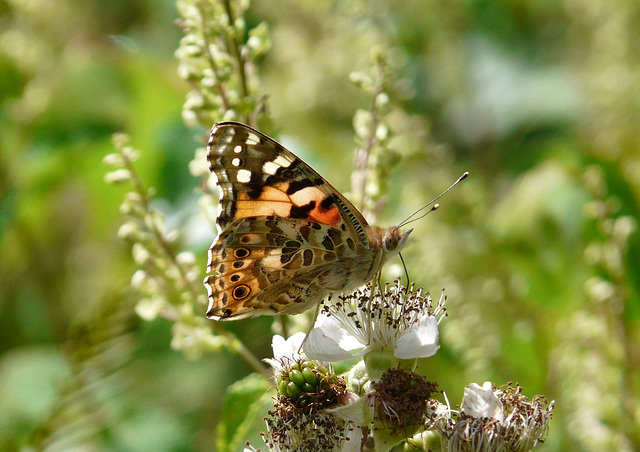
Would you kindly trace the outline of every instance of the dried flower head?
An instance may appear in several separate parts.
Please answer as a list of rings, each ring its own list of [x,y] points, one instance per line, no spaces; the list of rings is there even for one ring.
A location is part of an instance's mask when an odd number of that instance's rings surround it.
[[[383,424],[392,431],[402,433],[406,437],[413,433],[417,427],[424,425],[426,418],[435,410],[430,405],[432,394],[437,391],[437,383],[428,382],[424,377],[414,372],[409,372],[402,369],[389,369],[384,373],[379,381],[373,383],[375,402],[376,418]]]
[[[482,386],[471,384],[465,390],[465,394],[460,415],[448,434],[448,450],[461,451],[505,451],[522,452],[531,450],[546,438],[553,409],[553,402],[549,403],[542,396],[537,396],[530,400],[521,394],[521,387],[508,384],[500,388],[496,388],[488,381]]]

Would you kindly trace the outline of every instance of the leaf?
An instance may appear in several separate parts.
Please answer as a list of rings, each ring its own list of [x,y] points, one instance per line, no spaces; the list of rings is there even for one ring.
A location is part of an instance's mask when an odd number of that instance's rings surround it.
[[[263,420],[272,401],[272,397],[268,393],[271,383],[258,374],[251,374],[230,386],[225,397],[224,404],[217,430],[216,450],[223,452],[233,452],[242,450],[247,440],[260,441],[256,433],[264,429],[265,425]]]

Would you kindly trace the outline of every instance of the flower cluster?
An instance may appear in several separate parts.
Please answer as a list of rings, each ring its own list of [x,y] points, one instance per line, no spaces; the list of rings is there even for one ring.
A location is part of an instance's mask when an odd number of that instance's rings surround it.
[[[363,208],[363,212],[369,219],[374,220],[377,213],[382,206],[384,195],[387,191],[387,183],[391,170],[399,163],[400,159],[398,152],[392,149],[389,142],[392,136],[391,130],[387,123],[387,116],[391,110],[391,94],[395,89],[396,82],[392,68],[394,64],[389,54],[383,49],[375,46],[371,51],[371,72],[353,72],[350,76],[351,81],[371,99],[369,109],[360,109],[354,114],[353,123],[357,147],[355,151],[355,168],[352,174],[352,191],[358,204]]]
[[[381,288],[369,285],[326,305],[309,337],[300,332],[286,340],[278,335],[273,338],[274,359],[268,360],[275,372],[278,398],[267,419],[268,431],[263,438],[271,451],[316,450],[330,451],[367,450],[388,451],[402,441],[416,450],[469,451],[529,451],[546,438],[554,406],[538,395],[531,401],[521,394],[521,388],[510,384],[496,389],[489,381],[482,386],[471,384],[465,390],[460,412],[452,410],[446,396],[437,386],[413,370],[416,358],[432,356],[438,349],[438,324],[445,314],[443,294],[436,305],[420,288],[405,288],[396,280],[394,286]],[[363,358],[342,376],[333,374],[331,362],[354,357]]]

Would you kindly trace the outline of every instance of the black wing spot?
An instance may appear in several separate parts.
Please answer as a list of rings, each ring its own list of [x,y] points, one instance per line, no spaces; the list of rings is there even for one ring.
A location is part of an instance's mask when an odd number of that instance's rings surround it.
[[[264,186],[266,186],[262,183],[261,176],[255,172],[251,172],[249,183],[245,184],[250,188],[247,193],[250,198],[256,200],[254,199],[259,199],[263,192]]]
[[[250,255],[250,251],[246,248],[238,248],[234,250],[234,256],[239,259],[242,259],[247,257]]]
[[[303,253],[303,266],[310,266],[313,262],[313,251],[310,249],[305,249]]]
[[[276,171],[275,175],[285,180],[289,180],[294,179],[299,176],[299,172],[298,168],[300,165],[300,160],[295,160],[287,167],[281,167]]]
[[[334,250],[334,246],[333,242],[329,236],[328,235],[323,239],[322,244],[326,250]]]
[[[234,288],[232,293],[234,298],[237,300],[240,300],[247,297],[250,294],[251,290],[248,286],[243,284],[238,286]]]
[[[302,206],[292,206],[290,210],[290,218],[295,218],[300,219],[307,218],[309,213],[315,208],[316,202],[312,201],[307,204]]]
[[[308,242],[309,240],[311,230],[309,226],[307,225],[303,226],[299,229],[300,236],[304,239],[304,240]]]
[[[341,243],[341,236],[342,234],[338,230],[334,228],[330,228],[328,231],[328,235],[327,235],[334,243]]]
[[[292,182],[290,182],[289,186],[286,191],[286,195],[291,195],[305,188],[315,186],[315,184],[309,179],[305,179],[301,180],[295,180]]]
[[[240,275],[236,274],[235,274],[231,276],[230,279],[232,282],[236,282],[240,279]]]
[[[335,202],[335,195],[330,195],[323,199],[324,200],[320,203],[320,207],[326,210],[328,210]]]
[[[244,264],[244,262],[242,261],[236,261],[233,263],[233,267],[236,268],[241,268]]]
[[[295,250],[284,248],[280,257],[280,260],[281,264],[285,264],[292,260],[295,255]]]
[[[352,238],[348,237],[346,240],[347,246],[353,251],[355,251],[355,243]]]

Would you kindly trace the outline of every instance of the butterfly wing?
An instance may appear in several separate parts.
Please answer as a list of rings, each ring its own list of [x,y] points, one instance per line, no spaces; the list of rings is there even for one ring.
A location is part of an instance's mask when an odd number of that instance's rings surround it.
[[[243,124],[225,121],[213,127],[209,141],[208,160],[220,190],[221,200],[218,221],[219,234],[209,252],[208,272],[217,272],[205,279],[210,302],[207,316],[218,319],[231,319],[282,312],[294,313],[301,312],[320,300],[330,290],[348,286],[350,282],[366,275],[373,258],[367,234],[368,224],[355,207],[307,164],[269,137]]]
[[[240,218],[263,216],[273,216],[304,219],[340,228],[358,238],[362,244],[369,244],[365,229],[367,222],[357,209],[310,166],[278,143],[255,129],[240,123],[232,122],[222,122],[213,126],[208,145],[208,159],[211,171],[215,174],[221,193],[221,203],[217,226],[223,231],[230,221]]]
[[[209,292],[210,303],[207,316],[216,319],[236,319],[260,315],[273,315],[279,313],[297,314],[304,311],[320,301],[331,290],[336,290],[348,285],[354,272],[353,260],[355,252],[349,249],[338,230],[332,227],[299,219],[291,219],[276,217],[255,217],[235,220],[220,234],[210,251],[210,270],[217,274],[208,276],[205,282]]]

